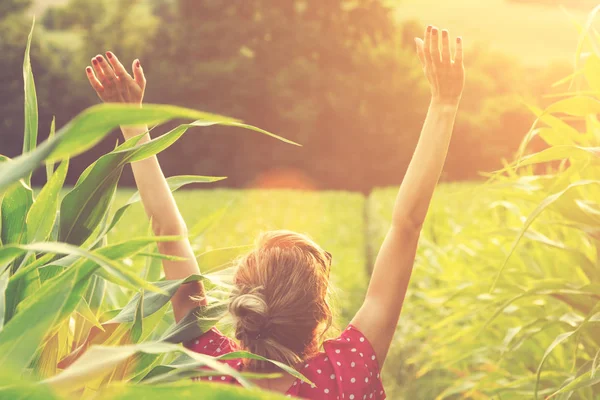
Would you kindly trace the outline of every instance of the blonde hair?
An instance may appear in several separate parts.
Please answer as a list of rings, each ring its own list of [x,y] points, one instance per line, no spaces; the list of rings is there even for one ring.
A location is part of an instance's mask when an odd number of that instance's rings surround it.
[[[318,353],[320,337],[332,325],[332,314],[328,299],[329,271],[331,256],[305,235],[285,230],[265,232],[259,236],[254,249],[240,260],[234,278],[235,288],[230,296],[229,310],[233,319],[236,337],[244,350],[291,366]],[[245,364],[250,370],[265,372],[278,370],[272,363],[246,359]]]

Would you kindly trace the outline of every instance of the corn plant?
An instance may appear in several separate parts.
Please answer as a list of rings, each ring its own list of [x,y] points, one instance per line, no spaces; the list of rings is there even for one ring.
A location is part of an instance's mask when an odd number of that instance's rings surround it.
[[[38,146],[38,114],[35,87],[29,57],[33,26],[27,44],[23,66],[25,99],[25,128],[22,155],[12,159],[0,155],[0,398],[61,398],[65,396],[83,398],[133,398],[176,397],[229,398],[233,396],[251,399],[274,397],[258,391],[190,382],[188,378],[213,374],[234,376],[244,386],[253,386],[245,374],[241,374],[214,358],[188,351],[180,343],[204,332],[216,323],[226,306],[218,301],[197,310],[175,325],[169,311],[169,300],[181,284],[192,281],[203,281],[212,299],[220,300],[230,287],[216,272],[174,281],[160,280],[160,261],[165,258],[176,259],[153,251],[156,242],[174,240],[179,237],[156,237],[150,234],[111,244],[107,236],[129,207],[141,199],[136,192],[122,208],[111,211],[119,179],[125,165],[158,154],[176,141],[191,127],[215,125],[237,126],[266,134],[288,143],[293,142],[228,117],[167,105],[147,105],[140,109],[128,105],[106,104],[89,107],[56,132],[53,124],[48,138]],[[82,173],[74,187],[61,196],[71,157],[83,153],[120,125],[157,125],[175,118],[192,120],[146,143],[137,144],[142,135],[126,141],[94,162]],[[189,175],[168,178],[170,189],[175,190],[189,183],[209,183],[223,178]],[[31,187],[31,173],[42,165],[46,166],[47,182],[37,193]],[[133,256],[145,258],[148,266],[143,276],[131,271],[126,262]],[[284,370],[304,380],[303,376],[287,366],[278,364]],[[232,356],[252,358],[259,357],[240,351]],[[204,228],[198,227],[193,234],[201,235]],[[115,293],[126,294],[115,301]]]
[[[600,54],[599,35],[591,27],[599,6],[581,29],[575,73],[556,85],[571,83],[572,88],[545,109],[529,106],[537,119],[523,141],[515,161],[493,175],[489,184],[474,190],[462,188],[453,193],[440,192],[423,233],[413,285],[403,314],[410,323],[398,336],[409,351],[403,353],[410,376],[415,380],[413,393],[422,393],[428,383],[428,398],[564,399],[573,398],[594,400],[600,397],[600,163],[599,156],[600,144]],[[528,153],[530,144],[536,138],[546,145],[542,151]],[[582,63],[581,53],[587,44],[590,50]]]

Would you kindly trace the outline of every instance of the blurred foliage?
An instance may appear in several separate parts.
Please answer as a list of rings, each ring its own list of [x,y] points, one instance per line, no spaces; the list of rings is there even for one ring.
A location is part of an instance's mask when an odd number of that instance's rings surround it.
[[[429,90],[414,50],[414,36],[422,36],[424,24],[415,20],[398,25],[391,10],[380,0],[357,2],[346,0],[272,2],[265,0],[234,2],[223,0],[148,0],[144,1],[70,0],[66,5],[50,7],[42,18],[45,29],[40,42],[51,50],[43,63],[33,62],[40,89],[40,102],[52,103],[44,110],[57,115],[58,127],[86,106],[97,101],[82,72],[92,56],[109,49],[119,55],[126,65],[140,57],[149,81],[146,100],[150,102],[180,104],[238,117],[302,143],[304,148],[293,148],[249,135],[241,135],[228,128],[213,128],[210,142],[194,137],[184,138],[160,157],[167,175],[182,173],[223,174],[231,177],[221,186],[269,186],[267,178],[280,169],[292,171],[311,187],[367,191],[372,187],[398,183],[410,160],[429,101]],[[528,128],[528,115],[518,98],[539,98],[553,81],[566,74],[567,65],[551,65],[543,69],[526,70],[514,59],[490,51],[486,46],[467,46],[467,84],[443,180],[477,179],[479,171],[499,169],[501,158],[511,158],[523,132]],[[26,30],[8,41],[15,44],[0,63],[1,71],[16,71]],[[10,131],[19,131],[21,120],[13,102],[3,102],[0,121],[10,121]],[[13,99],[21,95],[17,76],[12,77],[2,98]],[[19,142],[4,134],[2,141],[8,155],[18,155]],[[85,167],[83,161],[75,159],[68,183]],[[93,157],[108,151],[112,145],[107,141],[90,152]],[[270,186],[294,187],[295,183],[281,179]],[[124,184],[134,184],[130,172],[124,173]],[[40,115],[41,126],[49,125],[49,116]],[[464,38],[470,44],[478,38]],[[63,96],[66,87],[70,96]]]
[[[0,6],[0,51],[3,55],[0,62],[0,146],[4,154],[14,156],[20,154],[22,148],[23,116],[23,79],[22,68],[24,47],[31,25],[31,19],[22,13],[31,2],[20,0],[3,0]],[[36,35],[32,43],[31,63],[36,77],[38,102],[40,106],[39,116],[41,131],[47,136],[52,118],[56,114],[58,125],[62,125],[89,104],[89,100],[82,101],[85,97],[80,96],[81,90],[70,90],[73,86],[66,68],[68,61],[49,41],[42,39],[45,35],[41,33]],[[68,95],[64,95],[66,90],[69,90]],[[40,178],[44,175],[39,173]]]

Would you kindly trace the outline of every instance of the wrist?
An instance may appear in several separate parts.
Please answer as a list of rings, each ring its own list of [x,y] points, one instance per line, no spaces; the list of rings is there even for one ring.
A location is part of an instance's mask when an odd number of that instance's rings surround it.
[[[442,99],[433,97],[430,103],[430,107],[436,109],[446,111],[457,111],[460,102],[460,98],[458,99]]]
[[[121,126],[121,130],[124,137],[127,140],[131,138],[139,135],[148,131],[148,127],[146,126]]]

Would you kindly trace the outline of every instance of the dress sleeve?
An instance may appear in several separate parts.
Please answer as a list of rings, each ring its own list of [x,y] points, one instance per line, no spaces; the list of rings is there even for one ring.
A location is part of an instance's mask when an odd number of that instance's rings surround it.
[[[211,328],[211,329],[195,339],[184,343],[185,347],[195,352],[215,357],[235,351],[237,351],[237,344],[231,339],[224,335],[215,327]]]
[[[353,325],[349,325],[337,339],[325,341],[324,350],[335,372],[336,385],[341,399],[373,399],[378,400],[385,399],[385,394],[380,375],[380,367],[372,346],[364,335]]]

